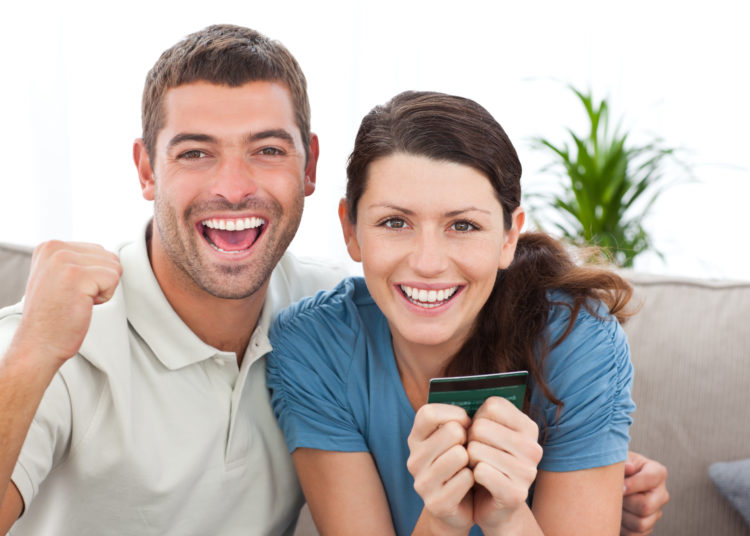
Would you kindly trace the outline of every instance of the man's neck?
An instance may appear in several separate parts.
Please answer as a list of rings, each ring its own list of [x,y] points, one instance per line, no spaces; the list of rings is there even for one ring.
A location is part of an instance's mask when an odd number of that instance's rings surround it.
[[[261,315],[267,289],[267,283],[250,297],[239,300],[227,300],[204,294],[199,296],[178,288],[168,290],[162,285],[166,297],[179,317],[202,341],[222,351],[234,352],[240,366],[252,334]]]
[[[240,366],[254,329],[259,321],[269,283],[267,280],[253,295],[240,299],[225,299],[214,296],[202,289],[186,274],[177,268],[164,262],[155,262],[152,247],[153,242],[149,239],[148,244],[149,258],[156,278],[162,291],[173,309],[184,323],[205,343],[221,351],[234,352]]]

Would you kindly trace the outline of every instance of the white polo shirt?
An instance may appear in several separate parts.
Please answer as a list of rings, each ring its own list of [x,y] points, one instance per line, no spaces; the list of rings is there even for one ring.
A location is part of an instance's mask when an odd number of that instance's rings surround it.
[[[334,286],[345,273],[331,265],[301,261],[287,253],[274,270],[263,310],[240,368],[233,353],[221,352],[201,341],[180,319],[165,299],[149,265],[145,238],[119,249],[124,276],[112,300],[95,308],[91,326],[78,355],[65,363],[50,385],[33,422],[12,477],[26,504],[26,511],[10,532],[14,535],[264,535],[291,534],[303,499],[285,442],[272,413],[265,384],[265,354],[271,350],[267,335],[272,318],[279,310],[302,297]],[[6,349],[20,318],[20,305],[3,311],[0,317],[0,349]]]

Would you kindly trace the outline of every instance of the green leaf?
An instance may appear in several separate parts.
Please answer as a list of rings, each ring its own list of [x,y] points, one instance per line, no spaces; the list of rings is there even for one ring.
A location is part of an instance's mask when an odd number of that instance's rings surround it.
[[[641,225],[668,183],[663,172],[665,158],[674,159],[675,150],[664,146],[661,139],[657,138],[644,145],[629,145],[629,132],[622,130],[620,122],[611,133],[609,128],[610,108],[606,99],[595,102],[591,91],[583,92],[570,85],[569,89],[573,92],[584,109],[589,123],[586,136],[567,129],[568,140],[559,144],[542,137],[533,139],[533,147],[549,154],[552,160],[542,170],[559,173],[561,192],[537,198],[545,205],[556,211],[561,221],[553,224],[564,238],[576,244],[592,244],[609,249],[612,257],[620,266],[631,266],[636,256],[652,248],[652,239]]]

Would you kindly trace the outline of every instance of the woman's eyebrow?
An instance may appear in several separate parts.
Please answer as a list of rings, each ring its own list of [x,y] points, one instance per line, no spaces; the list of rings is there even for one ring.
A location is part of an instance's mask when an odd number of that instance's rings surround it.
[[[487,214],[491,214],[490,210],[480,208],[475,206],[471,206],[462,209],[450,211],[444,214],[448,217],[454,217],[469,212],[479,212]]]
[[[388,203],[374,203],[370,205],[369,204],[369,208],[381,208],[398,211],[407,215],[413,215],[415,212],[409,209]]]
[[[459,216],[468,212],[480,212],[486,214],[491,214],[490,210],[485,209],[473,206],[463,208],[449,211],[443,214],[444,217],[454,217]],[[416,213],[413,210],[389,203],[375,203],[369,206],[372,208],[383,208],[398,211],[407,215],[412,215]]]

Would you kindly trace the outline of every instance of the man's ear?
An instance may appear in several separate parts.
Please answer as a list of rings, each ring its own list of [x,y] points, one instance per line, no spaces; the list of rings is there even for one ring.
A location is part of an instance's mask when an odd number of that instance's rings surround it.
[[[338,212],[347,249],[350,256],[355,262],[361,262],[361,252],[356,235],[356,229],[354,224],[350,220],[349,215],[348,204],[345,198],[342,198],[339,203]]]
[[[511,226],[509,230],[505,232],[505,236],[501,251],[500,260],[498,267],[500,269],[505,269],[510,265],[513,260],[521,230],[525,221],[525,211],[519,206],[514,211],[511,216]]]
[[[149,156],[142,138],[139,138],[134,141],[133,148],[133,157],[138,173],[143,196],[146,200],[153,201],[155,196],[155,191],[154,176]]]
[[[309,196],[315,191],[316,183],[316,173],[317,163],[319,156],[319,140],[316,134],[311,133],[309,151],[309,155],[305,170],[304,188],[305,196]]]

